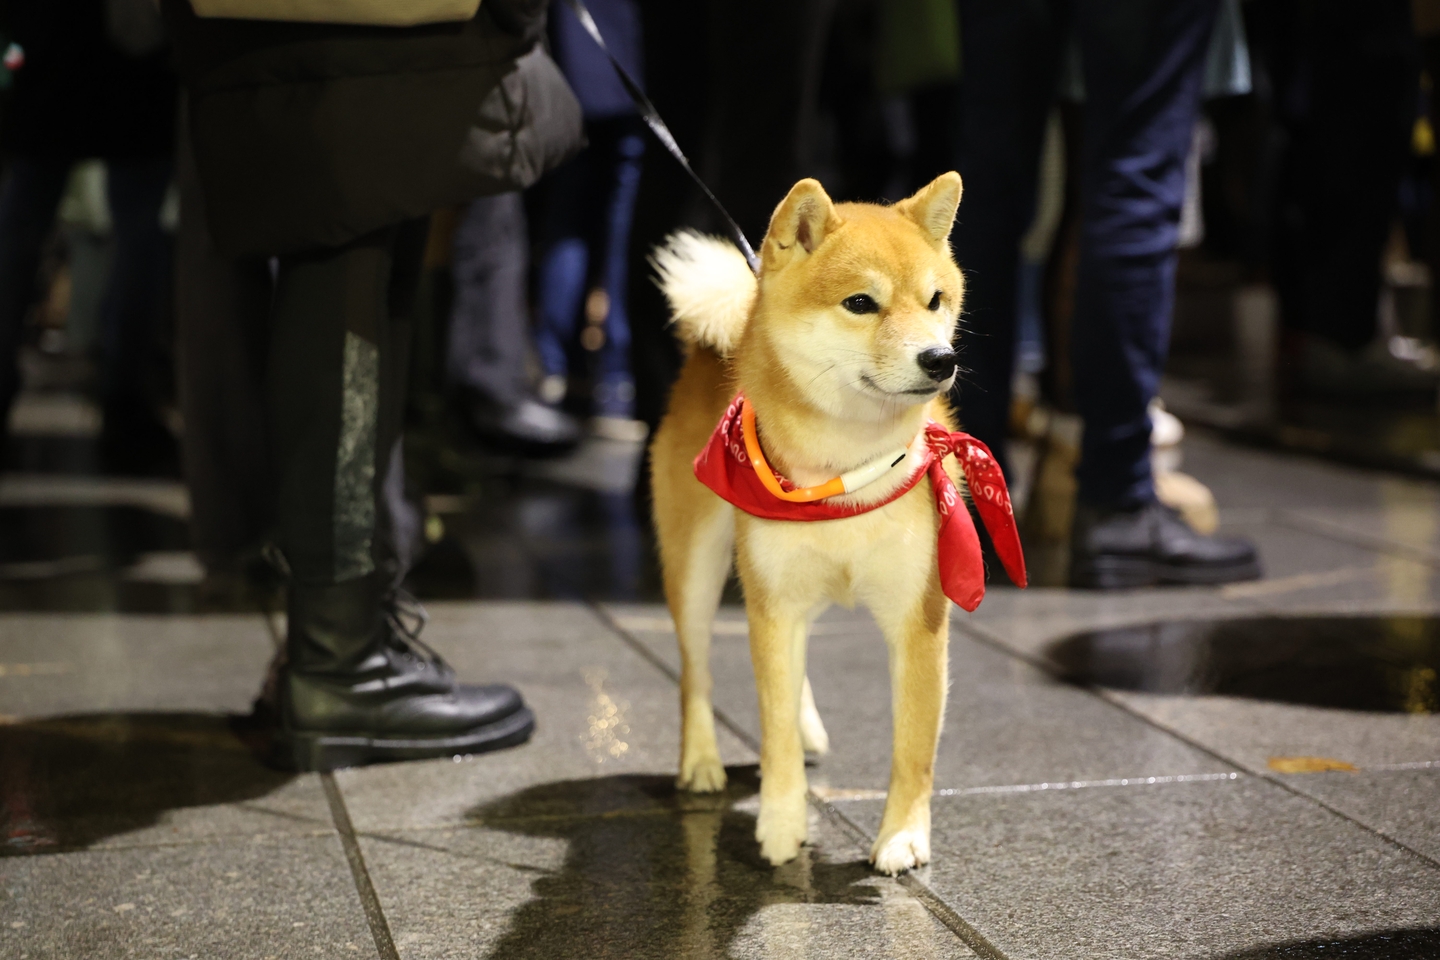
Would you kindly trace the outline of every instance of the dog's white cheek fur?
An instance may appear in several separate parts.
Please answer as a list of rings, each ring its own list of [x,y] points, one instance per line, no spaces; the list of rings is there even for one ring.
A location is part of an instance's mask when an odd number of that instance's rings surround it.
[[[835,317],[834,311],[822,310],[802,315],[795,322],[772,334],[777,356],[789,377],[813,406],[834,418],[852,422],[878,422],[892,418],[897,410],[893,402],[878,396],[864,386],[862,376],[874,377],[887,363],[887,358],[878,354],[873,331],[864,329],[854,321]]]

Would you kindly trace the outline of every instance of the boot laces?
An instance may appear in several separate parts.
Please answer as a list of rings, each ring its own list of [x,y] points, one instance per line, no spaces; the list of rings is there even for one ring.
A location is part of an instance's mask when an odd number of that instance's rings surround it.
[[[385,596],[383,604],[393,646],[414,659],[426,661],[443,671],[446,665],[437,651],[419,638],[429,620],[428,612],[415,596],[402,587],[396,586]]]

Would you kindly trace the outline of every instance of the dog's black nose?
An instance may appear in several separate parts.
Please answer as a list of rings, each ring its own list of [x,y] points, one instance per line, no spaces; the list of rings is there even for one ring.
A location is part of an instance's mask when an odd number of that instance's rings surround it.
[[[947,347],[938,347],[925,350],[918,355],[916,361],[919,367],[934,381],[941,382],[951,377],[955,372],[957,361],[955,352]]]

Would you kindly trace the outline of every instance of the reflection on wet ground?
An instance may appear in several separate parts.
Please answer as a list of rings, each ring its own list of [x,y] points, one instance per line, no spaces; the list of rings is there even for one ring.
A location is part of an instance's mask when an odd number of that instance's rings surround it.
[[[438,513],[445,533],[413,569],[408,582],[420,599],[605,599],[623,601],[659,598],[659,577],[647,524],[641,521],[633,494],[581,488],[541,479],[508,478],[487,482],[479,492],[465,497],[453,509]]]
[[[1141,692],[1188,695],[1213,694],[1346,709],[1426,714],[1440,711],[1440,618],[1418,616],[1354,617],[1288,617],[1164,622],[1082,633],[1058,641],[1047,652],[1070,682]]]
[[[246,742],[243,720],[218,714],[133,712],[66,715],[0,725],[0,857],[82,848],[106,838],[155,825],[168,810],[243,802],[269,794],[291,780],[294,775],[267,769],[256,760]]]
[[[1277,944],[1225,954],[1215,960],[1345,960],[1433,960],[1440,955],[1440,928],[1393,930],[1346,938],[1322,938]]]
[[[774,870],[760,859],[754,838],[755,814],[743,807],[759,790],[758,770],[752,766],[728,768],[729,784],[722,795],[693,795],[677,792],[671,777],[631,775],[543,784],[472,810],[470,815],[487,827],[534,837],[561,838],[569,843],[563,867],[532,882],[532,899],[512,915],[508,932],[486,956],[499,960],[575,956],[576,945],[587,945],[587,956],[639,958],[724,958],[748,919],[765,907],[786,903],[879,905],[882,895],[864,858],[838,863],[823,861],[815,848],[805,847],[798,860]]]

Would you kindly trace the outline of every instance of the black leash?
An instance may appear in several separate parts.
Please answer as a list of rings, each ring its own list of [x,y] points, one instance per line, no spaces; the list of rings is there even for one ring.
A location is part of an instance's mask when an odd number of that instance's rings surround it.
[[[653,104],[607,46],[592,16],[582,0],[567,0],[581,25],[607,56],[643,120],[670,154],[675,158],[714,206],[728,226],[733,239],[744,255],[752,271],[759,275],[760,261],[741,228],[710,189],[694,170]]]

